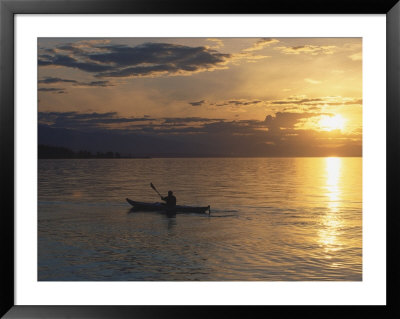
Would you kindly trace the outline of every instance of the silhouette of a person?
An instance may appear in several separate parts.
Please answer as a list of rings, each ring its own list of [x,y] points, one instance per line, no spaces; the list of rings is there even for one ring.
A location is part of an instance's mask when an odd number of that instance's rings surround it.
[[[168,210],[174,209],[176,205],[176,197],[174,196],[172,191],[168,191],[168,196],[160,198],[164,201],[165,201],[167,206]]]

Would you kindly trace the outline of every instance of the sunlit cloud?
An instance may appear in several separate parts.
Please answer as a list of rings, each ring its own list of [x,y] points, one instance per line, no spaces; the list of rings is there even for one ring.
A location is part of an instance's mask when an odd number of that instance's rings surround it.
[[[304,81],[311,84],[319,84],[322,82],[320,81],[309,78],[305,78]]]
[[[318,116],[321,114],[315,113],[302,113],[282,112],[278,112],[274,115],[276,116],[268,115],[266,116],[265,121],[266,125],[270,130],[274,130],[274,131],[278,130],[287,129],[294,129],[296,125],[300,120]]]
[[[328,55],[333,54],[336,47],[337,46],[325,46],[307,45],[304,45],[300,46],[284,46],[276,47],[275,49],[280,51],[285,54],[289,54],[296,55],[300,54],[321,55]]]
[[[262,100],[252,99],[251,100],[245,99],[231,99],[233,100],[228,100],[220,102],[213,104],[216,106],[245,106],[258,104],[263,102]]]
[[[252,50],[247,52],[243,51],[238,53],[232,54],[230,61],[230,63],[235,64],[233,65],[238,65],[244,62],[249,63],[255,63],[268,58],[271,58],[271,56],[266,55],[254,54]]]
[[[220,39],[213,38],[209,38],[205,40],[212,42],[213,44],[213,45],[209,47],[212,49],[218,49],[224,46],[224,42]]]
[[[362,59],[362,53],[360,52],[353,54],[349,56],[350,59],[354,61],[361,61]]]
[[[294,96],[290,96],[284,99],[274,100],[252,99],[231,99],[219,101],[214,101],[214,102],[206,100],[192,101],[187,103],[193,106],[235,107],[256,106],[254,105],[269,107],[272,109],[272,106],[285,106],[284,110],[294,110],[296,113],[300,112],[320,110],[324,107],[329,106],[342,106],[351,105],[355,106],[357,105],[362,106],[362,98],[355,98],[336,96],[313,97],[313,98],[303,95],[296,95]]]
[[[258,51],[273,44],[280,42],[280,41],[276,39],[267,38],[263,38],[252,44],[254,45],[250,47],[243,50],[243,51],[247,52]]]
[[[329,96],[310,98],[305,95],[300,95],[298,96],[289,96],[287,99],[273,100],[264,101],[269,105],[283,105],[302,106],[300,105],[307,106],[328,106],[351,105],[362,105],[362,98],[356,98],[336,96]]]

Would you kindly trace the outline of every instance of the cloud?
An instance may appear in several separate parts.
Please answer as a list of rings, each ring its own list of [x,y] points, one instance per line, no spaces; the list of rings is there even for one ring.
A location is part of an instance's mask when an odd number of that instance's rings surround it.
[[[56,54],[53,56],[49,56],[45,58],[42,56],[39,57],[38,64],[40,66],[61,66],[73,68],[88,72],[103,72],[108,71],[113,69],[113,67],[109,65],[92,62],[84,61],[80,61],[76,58],[66,55]]]
[[[326,102],[324,103],[327,105],[362,105],[363,101],[362,99],[358,98],[348,98],[336,97],[332,97],[331,99],[327,98]]]
[[[307,98],[303,96],[301,97],[293,96],[295,97],[290,97],[286,99],[282,100],[274,100],[269,102],[272,104],[277,104],[281,105],[286,104],[303,104],[317,102],[321,102],[325,101],[321,98]]]
[[[363,100],[361,99],[351,99],[347,101],[343,104],[350,105],[361,105],[363,104]]]
[[[265,121],[266,126],[271,130],[292,129],[294,129],[295,125],[304,119],[321,115],[321,113],[305,113],[285,112],[277,112],[274,117],[270,115],[266,116]]]
[[[104,81],[100,81],[82,82],[78,82],[73,86],[84,87],[108,87],[113,86],[115,85],[111,82],[107,80],[102,80]]]
[[[318,110],[325,106],[344,105],[362,105],[362,99],[358,98],[354,98],[337,96],[314,97],[312,98],[305,95],[296,95],[294,96],[290,96],[286,98],[277,100],[246,99],[233,99],[214,102],[209,102],[204,100],[189,102],[188,103],[193,106],[199,106],[207,103],[211,106],[222,107],[230,107],[234,108],[242,106],[247,106],[256,105],[273,107],[274,106],[287,106],[284,110],[295,110],[303,112],[305,111]],[[316,84],[320,82],[312,79],[306,79],[311,83]]]
[[[39,88],[38,91],[49,92],[51,92],[63,90],[62,88]]]
[[[217,106],[244,106],[258,104],[263,102],[262,100],[252,99],[253,100],[241,99],[236,99],[238,100],[233,99],[232,100],[228,100],[220,102],[215,104]]]
[[[151,77],[165,75],[184,75],[224,68],[232,57],[230,54],[224,54],[207,47],[193,47],[181,45],[164,43],[153,43],[149,42],[136,46],[101,44],[85,43],[84,48],[78,43],[64,45],[56,47],[53,54],[40,55],[39,60],[39,66],[61,66],[79,69],[86,72],[95,73],[95,77],[140,77],[144,76]]]
[[[276,47],[275,49],[280,51],[285,54],[289,54],[296,55],[300,54],[321,55],[326,55],[333,54],[336,47],[337,46],[325,46],[307,45],[304,45],[300,46],[286,46]]]
[[[259,40],[250,47],[243,50],[243,51],[248,52],[257,51],[262,49],[273,44],[280,42],[280,41],[276,39],[267,38],[263,38]]]
[[[354,61],[362,61],[362,53],[360,52],[353,54],[349,56],[350,59]]]
[[[202,117],[186,117],[182,118],[163,118],[165,124],[166,123],[184,123],[189,124],[187,123],[201,122],[203,123],[208,122],[223,121],[223,119],[202,118],[200,118]]]
[[[322,112],[323,108],[329,106],[334,106],[357,105],[362,106],[362,99],[358,98],[335,96],[313,97],[309,97],[305,95],[296,95],[277,100],[247,99],[234,99],[211,102],[205,100],[189,102],[190,105],[195,106],[203,105],[207,103],[209,106],[220,107],[229,107],[233,110],[244,110],[244,107],[249,106],[253,106],[268,107],[270,110],[275,111],[279,110],[282,112],[288,112],[306,114],[309,112]],[[307,79],[316,83],[320,81],[309,79]]]
[[[202,101],[189,102],[190,105],[195,106],[199,106],[204,104],[205,102],[205,100],[200,100]]]
[[[45,52],[50,53],[59,53],[68,55],[72,53],[77,54],[82,54],[82,55],[86,54],[99,53],[103,52],[107,50],[103,46],[108,44],[112,41],[103,39],[104,40],[83,40],[71,43],[65,44],[60,45],[54,48],[49,49],[45,49]]]
[[[273,43],[279,42],[278,40],[265,38],[258,41],[251,47],[240,52],[232,54],[222,53],[216,50],[223,42],[218,39],[207,39],[217,44],[217,46],[200,46],[196,47],[167,43],[155,43],[149,42],[134,46],[92,41],[80,41],[73,43],[64,44],[48,49],[42,48],[39,57],[38,63],[40,67],[59,66],[78,69],[82,71],[92,73],[96,77],[146,77],[179,76],[189,75],[201,72],[226,69],[230,63],[237,64],[243,62],[256,62],[269,56],[252,54],[253,52]]]
[[[240,53],[239,53],[232,55],[232,62],[236,64],[240,63],[244,61],[248,63],[255,63],[263,59],[269,58],[272,56],[260,55],[255,55],[250,52],[242,52]]]
[[[216,49],[223,47],[224,45],[223,41],[220,39],[213,38],[209,38],[205,40],[213,42],[214,45],[209,48]]]
[[[61,94],[66,93],[65,90],[66,89],[61,88],[57,88],[51,87],[53,88],[38,88],[38,91],[43,92],[48,92]]]
[[[38,83],[45,84],[63,83],[77,83],[77,81],[75,80],[64,79],[53,77],[46,77],[43,79],[38,81]]]
[[[38,112],[38,118],[39,124],[45,124],[55,128],[75,129],[88,130],[93,130],[101,128],[114,129],[120,129],[129,124],[144,122],[148,123],[154,120],[153,118],[144,117],[140,118],[133,118],[119,117],[116,112],[100,113],[96,113],[60,112]]]
[[[128,132],[142,132],[156,134],[179,134],[196,133],[200,134],[209,133],[218,133],[231,134],[245,131],[248,133],[252,132],[254,128],[265,127],[263,121],[248,120],[244,121],[229,121],[219,118],[188,117],[176,118],[150,118],[145,116],[140,118],[122,117],[115,112],[101,113],[79,113],[74,111],[72,112],[38,112],[39,124],[44,124],[56,128],[60,128],[85,131],[114,130]]]
[[[362,105],[362,99],[337,96],[313,97],[308,97],[305,95],[294,95],[283,99],[275,100],[249,99],[234,99],[211,102],[204,100],[189,102],[188,103],[193,106],[199,106],[207,103],[211,106],[222,107],[228,106],[234,108],[242,106],[247,106],[256,105],[273,107],[274,106],[289,106],[284,109],[287,110],[297,110],[302,112],[312,110],[320,110],[322,106],[347,105]],[[306,79],[315,84],[321,82],[311,79]],[[297,108],[301,106],[301,109]]]
[[[240,135],[245,136],[258,136],[265,133],[260,131],[259,128],[265,128],[265,123],[262,121],[253,120],[229,121],[222,119],[192,118],[178,118],[176,119],[170,119],[165,123],[157,123],[150,126],[143,127],[142,131],[151,132],[155,134],[161,134],[166,135],[170,134],[186,136],[196,134],[206,136],[209,140],[214,137],[227,138],[230,136],[236,136]]]
[[[311,84],[320,84],[321,82],[322,81],[312,79],[310,78],[305,78],[304,81]]]
[[[268,105],[286,105],[295,107],[302,106],[314,106],[312,107],[320,106],[324,106],[329,105],[327,106],[342,105],[362,105],[362,99],[358,98],[353,98],[337,96],[328,96],[322,97],[310,98],[305,95],[298,96],[291,96],[285,99],[264,101]]]
[[[46,77],[43,79],[38,81],[39,84],[45,84],[66,83],[72,83],[73,86],[78,88],[97,87],[108,87],[113,86],[115,85],[111,82],[107,80],[101,81],[79,82],[75,80],[63,79],[55,77]],[[43,92],[63,93],[67,93],[65,88],[56,88],[46,87],[42,87],[37,90]]]

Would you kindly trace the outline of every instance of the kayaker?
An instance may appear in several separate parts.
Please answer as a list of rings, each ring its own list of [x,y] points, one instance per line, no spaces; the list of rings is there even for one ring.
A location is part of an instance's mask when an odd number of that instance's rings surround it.
[[[176,197],[174,196],[172,190],[168,191],[168,196],[164,197],[161,197],[162,200],[166,202],[168,209],[175,208],[176,204]]]

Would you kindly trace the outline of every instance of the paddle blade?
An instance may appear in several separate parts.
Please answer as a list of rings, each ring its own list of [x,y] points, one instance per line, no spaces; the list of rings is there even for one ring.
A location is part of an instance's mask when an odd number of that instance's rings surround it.
[[[154,187],[153,183],[150,183],[151,189],[152,187],[155,191],[156,190],[155,185]]]

